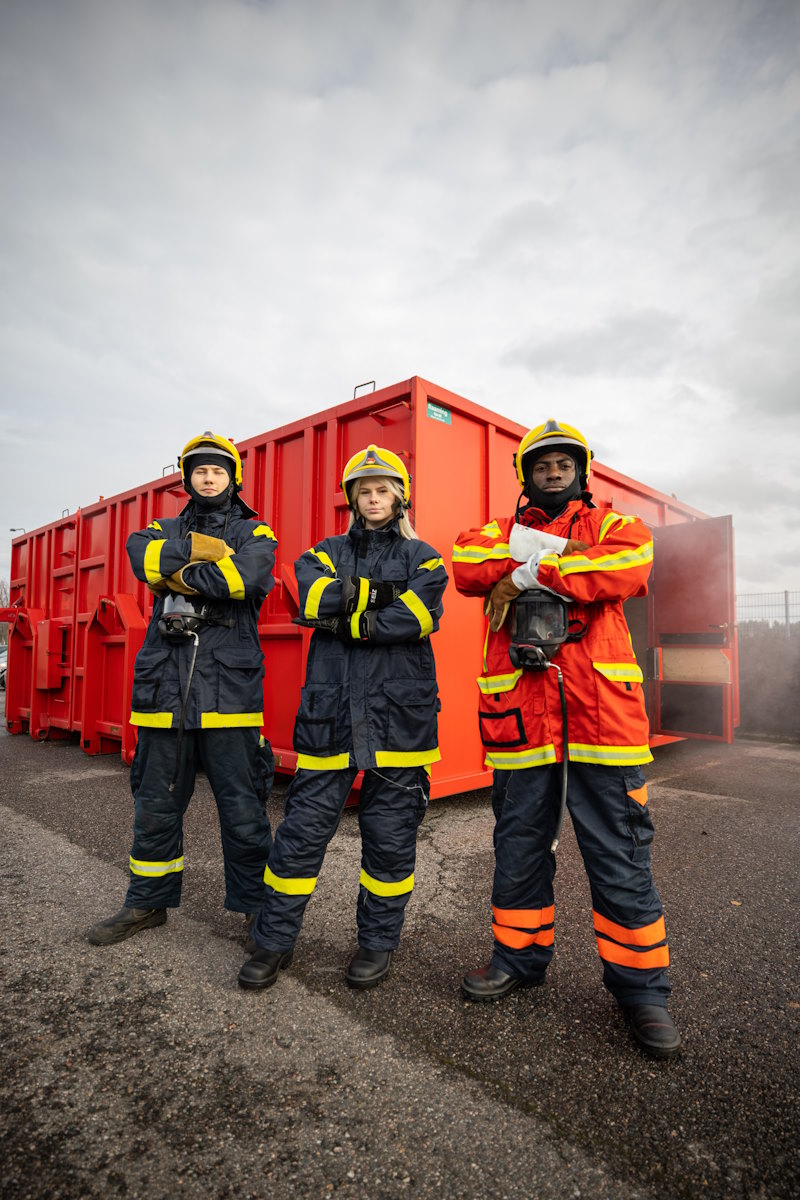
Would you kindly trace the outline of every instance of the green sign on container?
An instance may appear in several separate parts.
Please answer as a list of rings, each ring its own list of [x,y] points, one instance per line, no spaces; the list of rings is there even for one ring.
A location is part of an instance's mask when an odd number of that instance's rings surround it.
[[[427,402],[427,415],[428,417],[446,424],[451,424],[451,414],[450,410],[440,405],[433,402],[429,399]]]

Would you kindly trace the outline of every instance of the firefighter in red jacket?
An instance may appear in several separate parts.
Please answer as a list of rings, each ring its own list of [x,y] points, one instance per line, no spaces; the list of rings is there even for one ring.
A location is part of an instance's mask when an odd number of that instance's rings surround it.
[[[574,427],[551,420],[527,432],[514,459],[522,494],[515,518],[502,518],[460,534],[453,551],[454,578],[459,592],[483,598],[488,621],[480,688],[479,719],[487,765],[494,767],[495,869],[492,897],[494,948],[489,965],[468,973],[461,984],[466,998],[492,1002],[517,988],[541,984],[553,954],[555,852],[565,798],[590,882],[594,927],[606,986],[626,1013],[634,1039],[654,1057],[669,1057],[679,1052],[680,1036],[667,1010],[669,957],[662,906],[651,875],[650,852],[653,832],[642,765],[651,760],[641,671],[634,657],[622,601],[646,593],[653,552],[652,536],[640,519],[593,506],[587,490],[592,453],[584,436]]]

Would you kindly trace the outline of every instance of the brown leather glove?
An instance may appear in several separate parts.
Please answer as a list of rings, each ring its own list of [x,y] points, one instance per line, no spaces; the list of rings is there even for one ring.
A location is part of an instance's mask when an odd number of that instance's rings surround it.
[[[225,557],[232,556],[234,551],[223,539],[201,534],[193,531],[189,535],[191,543],[191,553],[190,562],[216,562]]]
[[[183,576],[184,572],[190,564],[187,565],[167,578],[167,586],[170,591],[186,595],[196,595],[200,594],[197,590],[191,587],[189,583],[184,581]]]
[[[581,552],[586,550],[590,547],[588,544],[577,539],[570,538],[567,543],[564,549],[561,553],[564,555],[576,552]]]
[[[489,626],[491,631],[497,633],[502,626],[507,615],[510,604],[521,592],[513,582],[510,574],[499,580],[485,600],[484,611],[489,618]]]

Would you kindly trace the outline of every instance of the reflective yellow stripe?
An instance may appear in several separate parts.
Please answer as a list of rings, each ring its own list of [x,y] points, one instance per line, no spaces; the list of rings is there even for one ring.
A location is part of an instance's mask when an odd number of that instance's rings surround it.
[[[523,673],[522,668],[511,673],[488,676],[482,676],[478,677],[477,681],[480,691],[485,695],[490,695],[507,692],[513,689]]]
[[[129,858],[130,871],[134,874],[146,877],[162,877],[167,874],[181,872],[184,868],[184,856],[168,861],[159,861],[137,860],[132,857]]]
[[[641,668],[635,663],[609,663],[593,662],[593,667],[605,677],[613,681],[627,681],[640,683],[644,680]]]
[[[409,590],[401,594],[399,598],[407,607],[415,617],[419,623],[420,627],[420,638],[429,635],[433,628],[433,621],[428,610],[417,595],[413,591]]]
[[[617,746],[577,744],[569,743],[569,758],[574,761],[611,766],[637,765],[652,761],[652,756],[648,745],[634,746]]]
[[[492,520],[481,528],[481,533],[489,537],[500,538],[502,535],[499,524],[496,520]]]
[[[297,769],[303,768],[310,770],[339,770],[346,769],[350,764],[350,757],[348,753],[329,756],[316,756],[305,754],[297,754]]]
[[[145,549],[143,562],[146,579],[148,583],[153,583],[160,582],[163,578],[160,566],[160,557],[162,549],[165,544],[165,539],[158,539],[150,541]]]
[[[555,763],[557,761],[553,744],[542,747],[513,752],[500,753],[487,751],[484,764],[500,770],[506,770],[521,769]]]
[[[453,562],[465,562],[478,563],[494,559],[499,560],[509,558],[510,552],[508,543],[498,543],[492,547],[470,546],[454,546],[452,558]]]
[[[335,576],[336,570],[335,566],[329,555],[324,551],[318,551],[313,548],[306,552],[316,556]]]
[[[612,527],[619,525],[620,528],[627,524],[633,523],[635,518],[631,516],[622,516],[614,512],[610,512],[604,519],[601,525],[598,541],[602,542]]]
[[[426,570],[433,570],[441,566],[444,566],[443,560],[440,556],[439,558],[433,558],[419,564],[419,569]]]
[[[319,614],[319,607],[322,595],[326,587],[335,581],[329,577],[323,577],[314,581],[307,594],[304,615],[310,619],[316,619]]]
[[[245,588],[243,580],[231,557],[227,556],[217,561],[215,565],[217,566],[225,579],[229,589],[231,599],[240,600],[245,599]]]
[[[572,554],[562,559],[555,559],[554,563],[558,568],[562,577],[574,573],[585,573],[598,570],[605,571],[621,570],[650,563],[653,558],[653,544],[651,540],[638,548],[626,548],[615,553],[602,555],[590,559],[583,554]]]
[[[259,726],[263,725],[263,712],[238,713],[230,714],[215,712],[206,712],[201,714],[201,728],[225,728]]]
[[[354,611],[354,616],[359,615],[366,610],[369,599],[369,580],[364,577],[359,577],[359,592],[358,597]]]
[[[276,892],[287,895],[310,895],[315,889],[318,877],[305,877],[283,878],[275,875],[267,865],[264,872],[264,880],[265,884],[272,887]]]
[[[399,881],[395,882],[387,882],[379,880],[371,876],[362,868],[360,874],[360,884],[368,891],[378,896],[393,897],[410,893],[414,887],[414,873]]]
[[[377,766],[391,767],[416,766],[423,766],[427,764],[440,761],[441,754],[437,746],[429,750],[408,752],[394,751],[377,751],[375,757]]]
[[[143,726],[157,728],[171,728],[173,723],[173,712],[142,713],[144,712],[131,711],[129,723],[136,726]]]
[[[361,613],[356,610],[349,619],[351,637],[355,640],[361,640],[360,629],[360,619]]]
[[[265,536],[274,541],[277,541],[277,537],[271,528],[265,524],[259,524],[253,531],[253,536]]]
[[[153,520],[146,528],[155,529],[162,532],[162,527],[157,520]]]

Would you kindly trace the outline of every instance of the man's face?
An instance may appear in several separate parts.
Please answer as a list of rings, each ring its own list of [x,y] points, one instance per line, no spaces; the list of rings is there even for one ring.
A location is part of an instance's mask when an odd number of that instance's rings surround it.
[[[574,460],[567,454],[561,451],[552,451],[543,455],[536,460],[532,469],[532,477],[534,485],[544,492],[555,493],[563,491],[574,481],[576,473],[576,465]]]
[[[223,467],[216,465],[199,465],[191,471],[190,481],[192,487],[199,495],[213,497],[219,495],[227,488],[229,481],[229,474]]]

